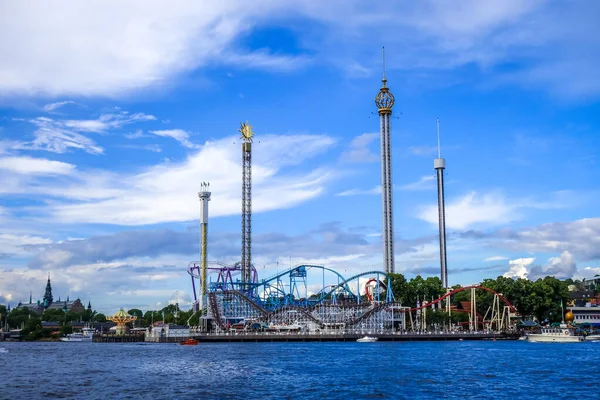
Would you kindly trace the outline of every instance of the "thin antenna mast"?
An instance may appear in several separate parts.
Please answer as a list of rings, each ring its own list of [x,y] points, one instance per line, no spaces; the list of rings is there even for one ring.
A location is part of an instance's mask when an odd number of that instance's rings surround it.
[[[386,77],[385,58],[385,47],[382,47],[382,79],[383,85],[385,88],[387,81]]]
[[[440,139],[440,122],[438,117],[437,120],[437,132],[438,150],[438,159],[441,158],[441,154]]]

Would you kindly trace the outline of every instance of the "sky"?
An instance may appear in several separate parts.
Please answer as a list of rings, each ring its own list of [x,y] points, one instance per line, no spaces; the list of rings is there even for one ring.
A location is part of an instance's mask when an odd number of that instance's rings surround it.
[[[385,46],[387,83],[396,100],[391,121],[396,271],[408,276],[439,276],[439,252],[434,161],[437,156],[436,118],[440,120],[441,153],[448,163],[445,171],[449,283],[465,285],[500,276],[538,278],[548,275],[581,279],[600,274],[600,218],[598,210],[600,161],[600,80],[599,3],[594,0],[504,0],[366,2],[355,0],[255,1],[122,1],[2,2],[0,10],[0,94],[0,304],[41,299],[50,273],[55,298],[78,298],[104,313],[115,313],[119,307],[157,309],[175,301],[188,309],[193,296],[187,264],[199,259],[199,191],[201,182],[211,182],[208,259],[230,264],[241,259],[241,167],[240,122],[249,121],[256,135],[253,150],[253,261],[262,278],[301,262],[324,265],[346,275],[382,269],[379,123],[374,98],[382,84],[381,48]]]

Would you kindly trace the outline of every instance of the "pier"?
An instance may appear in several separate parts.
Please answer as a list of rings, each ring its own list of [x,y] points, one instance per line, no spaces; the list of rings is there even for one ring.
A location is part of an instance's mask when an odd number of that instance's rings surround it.
[[[231,342],[353,342],[362,337],[368,335],[363,333],[255,333],[228,333],[224,334],[219,334],[197,335],[192,337],[200,342],[208,343]],[[371,337],[377,337],[379,341],[438,341],[483,340],[516,340],[520,336],[516,333],[432,333],[417,334],[419,333],[394,334],[389,333],[377,334],[367,334]],[[182,338],[158,338],[161,343],[182,341]]]
[[[122,343],[129,342],[144,342],[144,334],[126,334],[122,335],[108,334],[94,334],[92,340],[93,342],[98,343],[117,343],[124,342]]]

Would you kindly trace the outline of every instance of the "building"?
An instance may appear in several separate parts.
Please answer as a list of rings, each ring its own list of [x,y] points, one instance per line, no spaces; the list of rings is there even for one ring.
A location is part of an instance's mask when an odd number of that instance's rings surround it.
[[[587,303],[586,306],[577,306],[569,307],[568,311],[569,310],[573,313],[574,317],[574,323],[579,325],[584,324],[589,324],[596,325],[600,326],[600,306],[594,305],[590,303]]]
[[[168,341],[168,338],[186,338],[190,336],[190,328],[186,326],[182,326],[169,323],[169,324],[158,323],[153,326],[147,328],[145,339],[147,341],[153,342],[157,342],[161,341],[161,338],[166,338]]]
[[[61,301],[59,296],[58,301],[54,302],[50,277],[49,275],[47,282],[44,295],[42,301],[33,302],[31,292],[30,294],[29,303],[23,303],[19,302],[16,309],[22,308],[26,308],[35,313],[41,315],[46,310],[61,310],[67,312],[69,311],[79,313],[84,312],[86,309],[79,298],[75,300],[71,301],[67,295],[67,300]],[[92,310],[91,302],[88,302],[87,310]]]

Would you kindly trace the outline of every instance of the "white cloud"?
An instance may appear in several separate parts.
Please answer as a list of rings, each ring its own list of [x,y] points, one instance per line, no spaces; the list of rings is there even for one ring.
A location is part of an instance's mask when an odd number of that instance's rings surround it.
[[[409,151],[414,155],[420,156],[435,155],[437,152],[437,147],[435,146],[411,146],[410,148],[409,146]]]
[[[365,133],[355,137],[350,142],[348,150],[341,154],[341,160],[343,161],[361,163],[380,161],[379,154],[372,152],[369,148],[370,144],[379,137],[379,133]]]
[[[572,278],[577,273],[577,268],[575,260],[573,256],[570,252],[565,250],[561,253],[559,257],[554,257],[549,259],[549,265],[545,267],[532,267],[530,273],[531,279],[544,277],[547,276],[553,276],[560,279]]]
[[[381,187],[380,185],[370,189],[365,189],[367,190],[359,189],[352,189],[341,192],[336,194],[336,196],[345,196],[366,195],[372,195],[381,194]]]
[[[214,3],[177,1],[170,3],[149,0],[142,3],[131,1],[93,3],[67,2],[62,7],[26,1],[6,3],[0,16],[1,35],[13,40],[0,43],[0,93],[60,95],[116,96],[142,88],[167,86],[176,76],[215,63],[224,63],[243,68],[255,68],[285,71],[303,66],[312,61],[334,64],[347,71],[349,75],[369,75],[374,69],[376,57],[372,57],[372,42],[385,38],[389,50],[389,67],[407,70],[421,68],[447,69],[470,64],[478,65],[485,71],[500,63],[512,62],[518,66],[515,73],[506,79],[523,84],[548,88],[555,93],[573,95],[597,94],[600,87],[593,84],[598,62],[598,43],[594,39],[597,5],[591,2],[577,3],[507,0],[501,2],[472,0],[464,1],[457,5],[433,0],[371,4],[356,0],[333,0],[325,3],[315,0],[289,2],[258,0],[251,3],[239,0]],[[312,56],[274,53],[269,49],[240,48],[240,37],[264,25],[288,21],[290,17],[309,20],[305,28],[294,31]],[[320,24],[323,34],[315,35],[312,23]],[[356,60],[374,59],[365,66]]]
[[[573,256],[570,252],[565,250],[557,257],[548,258],[548,264],[544,265],[532,265],[536,258],[522,258],[509,261],[509,270],[503,275],[504,277],[519,278],[534,280],[548,276],[552,276],[561,279],[572,278],[580,274]]]
[[[510,260],[509,263],[510,269],[502,276],[509,278],[528,278],[529,271],[527,267],[532,264],[535,260],[535,258],[518,258],[520,259]]]
[[[4,170],[21,174],[57,175],[67,175],[72,173],[75,169],[75,165],[63,162],[23,156],[24,157],[0,157],[0,170]]]
[[[236,51],[231,41],[250,29],[263,18],[284,7],[274,1],[262,1],[251,3],[236,1],[213,3],[178,1],[167,4],[160,1],[91,3],[67,2],[60,7],[23,1],[6,5],[0,17],[3,37],[10,37],[15,40],[10,44],[3,41],[0,46],[0,92],[51,95],[105,95],[112,96],[151,86],[162,85],[176,74],[202,66],[214,60],[253,68],[284,69],[294,68],[304,58],[271,54],[265,49],[256,52]]]
[[[59,182],[48,181],[43,185],[26,185],[25,183],[3,188],[5,192],[25,192],[31,195],[43,194],[64,200],[59,203],[54,202],[38,210],[41,215],[48,216],[55,222],[78,223],[89,222],[128,225],[149,224],[172,221],[186,221],[196,219],[199,205],[196,200],[198,187],[193,182],[212,181],[213,199],[211,206],[211,216],[239,214],[240,183],[241,179],[240,148],[231,143],[236,139],[230,137],[207,143],[181,163],[167,162],[147,168],[140,173],[130,174],[118,174],[106,171],[80,171]],[[263,135],[260,142],[253,147],[253,211],[258,212],[289,207],[320,195],[325,190],[326,184],[334,175],[334,171],[326,168],[317,168],[304,173],[285,172],[284,167],[295,165],[324,151],[336,143],[329,136],[311,135],[280,136]],[[304,151],[300,157],[295,150],[298,143],[303,143]]]
[[[37,246],[47,245],[53,243],[50,239],[39,236],[31,235],[20,235],[9,233],[2,233],[0,236],[0,255],[9,255],[13,257],[31,256],[33,254],[37,252]]]
[[[142,130],[136,130],[136,131],[132,133],[128,133],[124,135],[125,138],[130,139],[136,139],[140,138],[145,137],[145,136]]]
[[[169,130],[159,130],[149,131],[149,133],[159,136],[164,137],[169,137],[174,139],[179,142],[184,146],[188,148],[197,148],[198,146],[189,141],[189,133],[181,129],[173,129]]]
[[[408,191],[413,191],[430,190],[436,187],[433,183],[436,177],[429,175],[428,176],[424,176],[419,179],[419,181],[403,185],[399,187],[401,190]]]
[[[80,120],[56,119],[45,117],[40,117],[26,121],[39,127],[34,133],[35,139],[30,142],[22,142],[11,145],[13,149],[37,150],[43,150],[58,153],[64,153],[72,149],[79,149],[87,152],[91,154],[102,154],[105,150],[96,144],[95,141],[84,135],[78,132],[87,132],[102,133],[114,129],[120,129],[126,125],[144,121],[151,121],[156,119],[154,116],[142,113],[137,113],[131,114],[125,111],[103,114],[97,119]]]
[[[70,104],[74,104],[74,101],[60,101],[62,102],[58,102],[47,104],[43,107],[44,111],[49,113],[63,106]]]
[[[486,258],[483,261],[485,262],[498,261],[508,260],[508,257],[502,256],[494,256]]]
[[[14,149],[35,150],[43,150],[58,153],[64,153],[72,149],[78,149],[83,150],[91,154],[102,154],[105,150],[96,144],[93,140],[83,135],[63,127],[51,119],[42,117],[29,121],[34,124],[39,128],[34,132],[35,139],[30,142],[22,142],[13,146]]]
[[[470,192],[455,200],[446,204],[446,226],[450,228],[463,229],[475,224],[481,223],[496,224],[508,222],[516,218],[515,214],[517,205],[508,203],[502,195],[498,194],[488,194],[480,195],[475,192]],[[438,215],[437,204],[425,208],[417,215],[422,219],[432,224],[438,225]]]
[[[126,125],[138,122],[151,121],[156,120],[156,117],[143,113],[135,113],[131,114],[125,111],[119,111],[121,112],[102,114],[98,119],[90,120],[59,120],[54,122],[58,125],[73,129],[79,131],[101,133],[111,129],[119,129]]]
[[[116,147],[118,147],[128,149],[144,150],[153,152],[158,153],[162,152],[162,148],[159,145],[155,144],[152,144],[148,145],[120,145]]]

